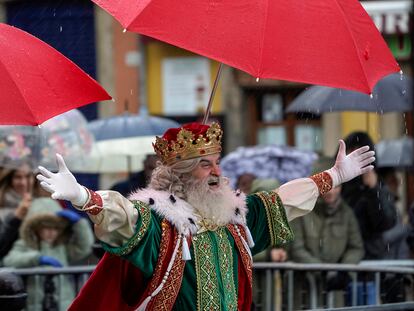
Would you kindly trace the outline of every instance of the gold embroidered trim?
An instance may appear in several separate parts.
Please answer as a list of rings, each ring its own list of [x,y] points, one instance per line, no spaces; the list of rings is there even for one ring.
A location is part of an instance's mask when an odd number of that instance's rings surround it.
[[[246,240],[246,235],[244,230],[241,226],[229,224],[227,227],[233,237],[241,257],[242,262],[245,269],[247,273],[250,287],[252,287],[252,261],[249,254],[239,236],[235,227],[236,226],[238,227],[240,232],[245,240]]]
[[[266,213],[268,224],[269,233],[271,238],[271,246],[280,246],[288,242],[293,240],[294,236],[288,222],[283,204],[279,196],[273,191],[264,191],[255,194],[260,198],[266,210]]]
[[[326,172],[321,172],[310,177],[315,183],[317,185],[320,195],[324,195],[325,194],[331,190],[333,185],[332,177]]]
[[[214,254],[212,248],[212,242],[208,232],[204,232],[197,235],[197,239],[193,239],[193,243],[195,259],[195,263],[197,282],[197,311],[212,310],[219,310],[221,309],[219,288],[217,275],[214,263]]]
[[[165,284],[161,291],[154,298],[152,310],[161,310],[163,311],[172,310],[181,287],[182,279],[184,274],[184,270],[186,261],[181,259],[182,255],[181,247],[177,253],[176,258],[170,271],[169,275]],[[174,245],[177,241],[178,234],[176,237],[174,243]]]
[[[132,201],[134,207],[138,210],[141,221],[138,231],[128,240],[126,244],[120,247],[116,248],[112,247],[105,243],[101,243],[105,251],[109,252],[118,256],[123,256],[129,254],[139,243],[148,230],[151,219],[151,212],[149,208],[145,203],[138,201]]]
[[[168,247],[171,241],[171,227],[167,220],[164,219],[161,223],[161,241],[160,246],[159,253],[155,270],[149,286],[149,289],[150,293],[154,291],[159,284],[161,283],[162,273],[162,267],[165,262],[167,253]]]
[[[181,260],[181,250],[179,250],[167,280],[163,288],[150,302],[147,308],[153,310],[161,310],[163,311],[172,310],[181,286],[182,278],[184,273],[185,261]],[[171,260],[167,256],[168,248],[171,243],[171,231],[174,230],[169,222],[164,219],[161,224],[162,232],[160,250],[154,274],[149,286],[149,294],[153,292],[160,284],[165,273],[163,267],[166,263],[166,260]],[[175,235],[173,245],[177,242],[179,236],[175,231]]]
[[[237,310],[237,293],[234,281],[233,271],[233,254],[232,249],[225,227],[220,227],[216,232],[216,236],[218,240],[218,245],[219,253],[218,251],[220,271],[223,284],[225,304],[228,310]]]

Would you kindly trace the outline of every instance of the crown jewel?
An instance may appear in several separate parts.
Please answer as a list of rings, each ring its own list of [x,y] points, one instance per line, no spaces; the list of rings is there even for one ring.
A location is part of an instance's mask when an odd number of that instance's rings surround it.
[[[211,126],[198,124],[199,123],[193,123],[182,126],[180,129],[170,129],[161,137],[157,136],[153,147],[156,153],[164,164],[170,165],[182,160],[185,160],[221,152],[222,129],[218,123],[212,123]]]

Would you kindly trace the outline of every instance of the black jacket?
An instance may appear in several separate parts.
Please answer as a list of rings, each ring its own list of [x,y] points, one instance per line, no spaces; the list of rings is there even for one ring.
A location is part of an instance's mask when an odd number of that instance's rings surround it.
[[[364,185],[360,176],[344,184],[342,190],[342,197],[354,211],[359,224],[362,237],[364,242],[365,254],[365,259],[373,260],[386,258],[387,246],[383,239],[383,232],[393,227],[396,223],[397,219],[397,215],[395,206],[389,191],[386,186],[380,184],[376,187],[372,189]]]
[[[13,213],[11,213],[4,218],[5,219],[0,219],[0,258],[2,258],[8,254],[14,243],[19,237],[19,229],[21,224],[21,220],[15,217]]]

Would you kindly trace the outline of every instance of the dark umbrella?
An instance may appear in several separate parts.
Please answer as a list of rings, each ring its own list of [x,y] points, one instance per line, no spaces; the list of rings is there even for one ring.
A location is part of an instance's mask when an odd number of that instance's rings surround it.
[[[137,115],[125,113],[125,114],[97,120],[93,121],[88,124],[88,128],[94,135],[96,141],[124,138],[161,135],[168,129],[174,127],[179,127],[180,125],[176,122],[170,119],[145,115]]]
[[[403,137],[403,138],[391,140],[383,140],[376,144],[377,167],[389,167],[406,168],[413,167],[414,163],[414,139],[410,137]]]
[[[142,169],[142,163],[146,155],[154,153],[152,144],[155,140],[155,135],[162,136],[165,131],[170,128],[178,128],[180,124],[170,119],[146,115],[126,114],[125,114],[93,121],[88,124],[88,129],[94,134],[95,140],[95,144],[90,156],[80,168],[74,168],[74,171],[88,173],[109,173],[125,171],[130,172],[135,172]]]
[[[412,78],[398,74],[394,74],[386,77],[378,82],[371,96],[362,93],[335,88],[316,86],[310,87],[301,93],[289,106],[286,111],[289,112],[303,112],[317,114],[328,112],[343,111],[358,111],[384,113],[389,112],[403,112],[413,110],[412,97]]]

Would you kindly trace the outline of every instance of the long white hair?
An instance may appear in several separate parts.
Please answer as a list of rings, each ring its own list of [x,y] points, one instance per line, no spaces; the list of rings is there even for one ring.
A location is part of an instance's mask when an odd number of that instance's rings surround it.
[[[156,190],[164,191],[168,191],[173,194],[182,199],[187,199],[186,192],[186,185],[187,181],[191,179],[191,173],[197,166],[200,162],[202,158],[196,158],[194,159],[184,160],[176,163],[171,166],[164,165],[159,163],[152,173],[151,180],[149,184],[149,188]]]

